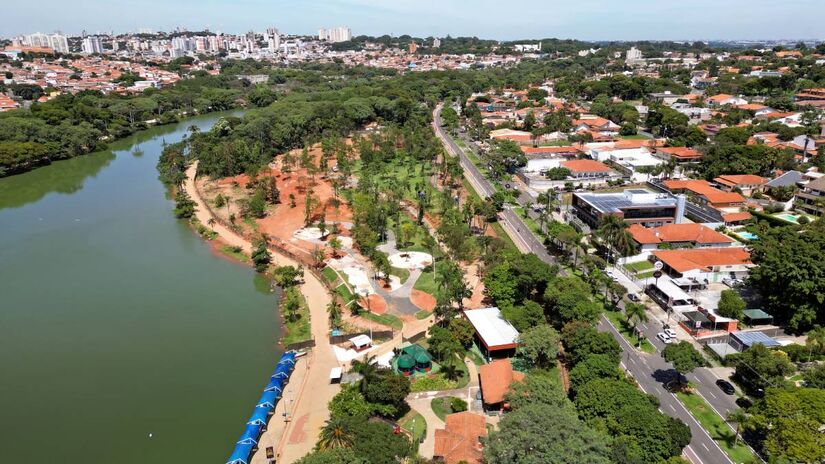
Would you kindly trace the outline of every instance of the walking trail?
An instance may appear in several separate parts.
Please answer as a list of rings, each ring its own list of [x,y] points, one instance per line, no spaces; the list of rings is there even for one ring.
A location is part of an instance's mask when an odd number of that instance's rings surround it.
[[[339,365],[329,341],[328,315],[325,308],[331,299],[325,287],[311,272],[305,271],[300,289],[308,304],[311,320],[311,332],[316,344],[310,355],[300,358],[275,414],[270,420],[267,431],[261,436],[258,451],[251,460],[252,464],[267,463],[264,450],[268,447],[274,448],[278,462],[288,464],[296,461],[313,449],[322,428],[329,418],[328,403],[340,389],[339,385],[331,384],[329,378],[330,369]],[[205,226],[213,217],[194,184],[198,164],[196,160],[186,171],[185,189],[195,203],[197,219]],[[211,227],[227,245],[241,247],[248,255],[253,250],[252,243],[214,218],[216,222]],[[295,261],[271,249],[274,264],[281,266],[286,265],[299,266]],[[285,421],[283,415],[285,408],[289,411],[290,421]],[[242,424],[238,424],[238,429],[242,430]]]

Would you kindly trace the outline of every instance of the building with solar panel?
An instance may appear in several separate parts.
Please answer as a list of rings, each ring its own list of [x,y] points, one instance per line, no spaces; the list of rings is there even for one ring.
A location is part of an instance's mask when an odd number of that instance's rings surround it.
[[[606,215],[614,215],[622,218],[629,223],[640,224],[646,227],[658,227],[666,224],[681,223],[684,215],[685,201],[684,196],[676,197],[663,193],[657,193],[644,189],[629,189],[622,192],[610,193],[577,192],[572,195],[572,210],[576,217],[591,228],[597,228],[601,220]]]

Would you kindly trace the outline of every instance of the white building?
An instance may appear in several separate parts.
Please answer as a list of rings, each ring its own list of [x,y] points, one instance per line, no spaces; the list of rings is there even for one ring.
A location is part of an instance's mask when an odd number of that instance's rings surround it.
[[[68,41],[66,36],[59,34],[44,34],[37,32],[39,33],[32,34],[25,36],[23,42],[26,46],[33,47],[51,48],[57,52],[62,53],[69,53]]]
[[[82,49],[83,53],[90,54],[99,54],[103,52],[103,44],[101,38],[97,36],[89,36],[84,38],[82,44]]]
[[[626,53],[626,61],[629,62],[639,61],[643,59],[642,51],[638,49],[634,46],[629,49]]]
[[[319,40],[326,41],[332,43],[343,42],[348,41],[352,39],[352,33],[350,28],[346,27],[336,27],[329,29],[319,29],[318,36]]]

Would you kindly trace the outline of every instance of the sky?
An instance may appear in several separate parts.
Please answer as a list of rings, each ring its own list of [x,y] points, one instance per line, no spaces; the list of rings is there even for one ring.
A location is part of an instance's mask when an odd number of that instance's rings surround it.
[[[171,30],[178,26],[193,30],[208,28],[213,31],[237,33],[274,27],[287,34],[315,34],[320,27],[349,26],[356,35],[469,36],[502,40],[511,40],[552,37],[592,40],[781,39],[823,39],[825,35],[821,20],[825,11],[825,0],[469,0],[94,0],[40,0],[36,5],[18,0],[10,0],[0,7],[0,36],[7,37],[28,33],[62,31],[70,34],[106,32],[126,32],[140,29]]]

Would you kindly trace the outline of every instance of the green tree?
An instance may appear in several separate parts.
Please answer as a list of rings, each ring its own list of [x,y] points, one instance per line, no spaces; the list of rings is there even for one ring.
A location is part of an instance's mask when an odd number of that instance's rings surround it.
[[[718,312],[721,316],[739,320],[743,319],[744,315],[744,311],[746,308],[746,303],[734,289],[722,290],[720,300],[718,304]]]
[[[454,318],[448,323],[448,328],[462,347],[469,349],[472,345],[475,333],[475,330],[471,323],[466,318]]]
[[[263,236],[253,244],[254,248],[251,255],[251,258],[257,272],[265,272],[271,261],[271,255],[268,249],[269,239],[265,236]]]
[[[764,398],[758,399],[748,411],[750,416],[746,423],[746,427],[754,432],[757,441],[763,452],[767,454],[770,462],[819,462],[825,459],[825,438],[819,429],[825,421],[825,390],[810,388],[772,388],[766,390]]]
[[[643,304],[630,302],[625,304],[625,315],[627,319],[628,324],[634,327],[639,323],[643,323],[648,321],[648,317],[647,313],[646,308]]]
[[[517,349],[517,354],[528,361],[533,366],[543,368],[551,367],[557,357],[559,349],[560,336],[557,331],[547,324],[542,324],[534,327],[519,335],[519,346]]]
[[[569,371],[570,391],[574,394],[583,386],[595,379],[613,379],[617,380],[623,377],[618,365],[613,357],[603,354],[597,354],[589,356],[577,364]]]
[[[174,213],[177,218],[189,219],[195,214],[195,203],[187,193],[183,190],[179,189],[176,195],[175,200],[176,204]]]
[[[528,408],[519,408],[502,417],[498,431],[491,432],[485,440],[484,457],[486,462],[518,464],[535,464],[551,462],[561,464],[587,463],[596,464],[611,462],[606,438],[591,430],[578,419],[572,408],[543,404],[536,404]]]
[[[354,435],[350,429],[351,424],[345,418],[338,416],[333,416],[326,421],[325,425],[321,430],[317,446],[318,450],[325,450],[339,448],[350,448],[353,444]]]
[[[678,343],[667,345],[662,352],[663,358],[668,362],[672,363],[676,371],[683,376],[691,372],[697,368],[706,365],[703,355],[695,349],[691,343],[683,341]]]
[[[735,376],[742,380],[752,389],[766,389],[770,387],[779,387],[785,385],[785,377],[794,371],[794,367],[784,352],[771,350],[763,345],[757,343],[747,350],[739,354],[733,355],[731,360],[735,367]]]
[[[343,309],[340,303],[336,299],[332,299],[328,304],[326,308],[331,326],[334,327],[339,327],[343,313]]]
[[[285,266],[276,266],[273,271],[273,277],[278,286],[285,288],[292,287],[300,283],[300,279],[303,277],[304,271],[300,266],[291,266],[287,265]]]

